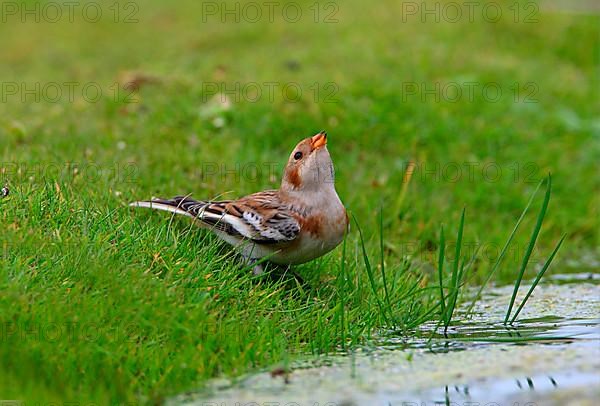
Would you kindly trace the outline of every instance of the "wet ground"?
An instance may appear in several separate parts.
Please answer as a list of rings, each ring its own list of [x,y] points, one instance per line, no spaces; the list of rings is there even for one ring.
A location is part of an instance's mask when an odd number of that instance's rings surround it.
[[[513,287],[491,288],[474,308],[471,317],[451,327],[446,337],[439,331],[427,345],[435,326],[424,326],[420,333],[422,338],[407,340],[395,332],[382,332],[376,342],[348,354],[295,363],[287,376],[274,376],[268,371],[243,377],[235,381],[214,380],[206,391],[173,399],[173,403],[187,403],[197,405],[311,405],[416,405],[423,406],[439,404],[474,405],[529,405],[597,405],[600,401],[600,288],[598,275],[587,273],[552,276],[546,283],[538,286],[513,327],[506,327],[502,323]],[[522,286],[520,290],[526,292],[529,286]]]

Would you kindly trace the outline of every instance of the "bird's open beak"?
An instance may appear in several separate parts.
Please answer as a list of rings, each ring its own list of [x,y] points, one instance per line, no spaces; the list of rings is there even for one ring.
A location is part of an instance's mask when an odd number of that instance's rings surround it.
[[[311,150],[315,150],[326,145],[327,143],[327,134],[325,131],[321,131],[321,132],[317,134],[311,138]]]

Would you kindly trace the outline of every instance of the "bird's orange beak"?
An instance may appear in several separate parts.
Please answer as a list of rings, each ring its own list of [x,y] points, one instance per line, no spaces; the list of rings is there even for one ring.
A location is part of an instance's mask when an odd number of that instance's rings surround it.
[[[327,134],[325,131],[321,131],[321,132],[317,134],[311,138],[311,150],[315,150],[326,145],[327,143]]]

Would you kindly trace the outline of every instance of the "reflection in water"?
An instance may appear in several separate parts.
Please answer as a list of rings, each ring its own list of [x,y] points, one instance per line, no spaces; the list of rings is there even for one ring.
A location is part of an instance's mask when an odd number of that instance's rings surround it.
[[[511,389],[510,380],[496,382],[497,387],[507,385],[504,389],[507,392],[512,392],[514,396],[524,392],[536,391],[536,382],[540,390],[546,391],[550,390],[549,384],[554,389],[558,389],[559,386],[556,379],[551,376],[540,376],[535,378],[527,376],[523,378],[517,378],[512,381],[514,386]],[[463,385],[444,386],[443,392],[444,396],[444,400],[435,400],[435,395],[432,396],[433,399],[432,404],[447,405],[455,404],[458,402],[466,403],[481,400],[479,395],[475,398],[470,395],[470,387],[473,386],[474,392],[478,393],[488,391],[487,385],[483,390],[478,390],[476,385],[465,384]],[[501,395],[497,390],[493,395]],[[525,384],[527,385],[522,384],[522,379]]]
[[[268,372],[248,375],[237,382],[219,386],[190,398],[176,399],[174,403],[187,402],[194,404],[264,404],[270,402],[306,404],[407,405],[464,405],[470,403],[512,405],[532,402],[541,405],[561,405],[572,399],[590,401],[600,396],[600,286],[595,284],[564,284],[560,285],[540,285],[524,309],[521,320],[512,327],[497,321],[503,319],[507,301],[512,292],[511,287],[496,289],[479,304],[473,316],[452,326],[444,338],[443,330],[435,331],[435,323],[412,333],[407,337],[393,331],[381,333],[369,346],[354,349],[350,354],[325,357],[315,362],[314,357],[292,365],[288,385],[282,379],[273,379]]]

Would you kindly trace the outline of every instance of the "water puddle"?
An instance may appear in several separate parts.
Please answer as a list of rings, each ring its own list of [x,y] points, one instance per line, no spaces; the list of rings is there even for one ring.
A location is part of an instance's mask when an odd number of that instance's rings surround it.
[[[451,327],[445,337],[440,330],[433,333],[432,345],[426,346],[435,326],[424,326],[417,336],[408,340],[392,332],[384,333],[368,347],[355,349],[354,353],[295,363],[287,377],[275,376],[268,371],[246,376],[235,381],[214,380],[204,392],[173,398],[172,404],[213,405],[225,406],[234,405],[336,405],[460,405],[491,404],[517,406],[532,402],[538,405],[595,405],[600,396],[600,287],[595,281],[583,282],[579,279],[578,283],[555,283],[539,285],[521,313],[518,323],[509,328],[502,324],[513,287],[492,288],[475,307],[471,318]],[[529,286],[520,288],[526,293]]]

